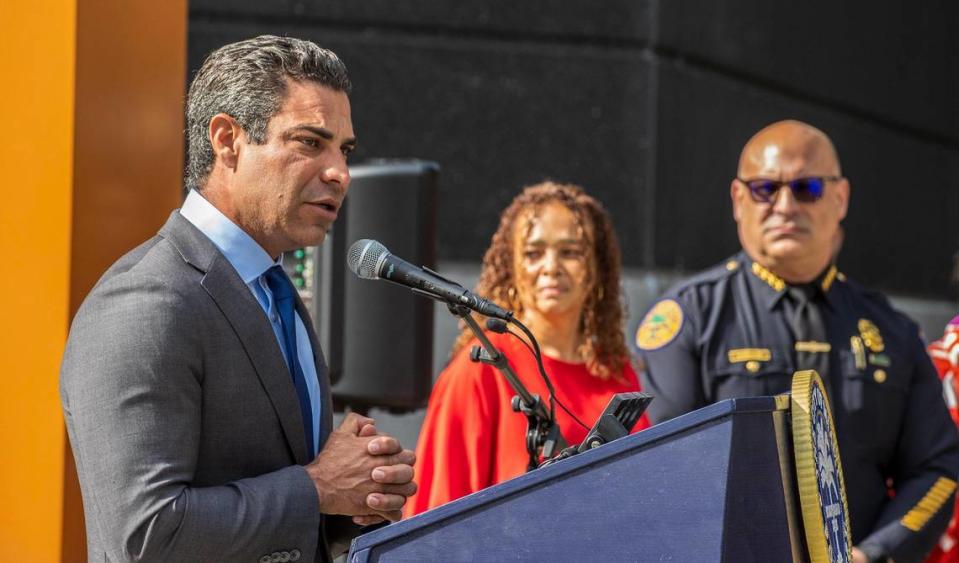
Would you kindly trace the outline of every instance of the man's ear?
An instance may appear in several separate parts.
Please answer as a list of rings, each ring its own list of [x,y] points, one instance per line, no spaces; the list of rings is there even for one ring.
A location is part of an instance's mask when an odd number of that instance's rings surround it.
[[[239,149],[238,143],[242,135],[242,129],[233,117],[223,113],[218,113],[210,119],[208,134],[215,158],[214,163],[218,161],[229,168],[234,169],[236,166]]]
[[[738,223],[741,217],[741,210],[740,201],[742,193],[742,187],[736,179],[732,179],[730,186],[730,195],[734,220]]]
[[[841,222],[847,215],[850,196],[850,184],[846,178],[843,178],[837,182],[836,193],[837,205],[839,206],[838,213],[838,217]]]

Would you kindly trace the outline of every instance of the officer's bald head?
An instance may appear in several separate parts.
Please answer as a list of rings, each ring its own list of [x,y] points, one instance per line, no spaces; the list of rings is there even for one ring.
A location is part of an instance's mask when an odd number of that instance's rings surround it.
[[[756,133],[745,145],[740,156],[737,178],[732,181],[730,190],[740,240],[745,250],[754,260],[790,282],[797,283],[811,281],[825,269],[835,255],[841,220],[846,216],[849,192],[848,182],[842,177],[839,161],[834,145],[826,134],[811,125],[793,120],[775,122]],[[794,192],[788,183],[810,178],[823,186],[821,198],[813,201],[802,189],[812,184],[793,183],[800,191]],[[763,180],[772,180],[773,189],[778,188],[773,194],[751,191],[749,185]]]
[[[841,171],[838,156],[832,142],[826,134],[811,125],[795,120],[784,120],[772,124],[759,131],[745,145],[740,156],[738,174],[740,178],[762,177],[782,180],[788,173],[803,170],[823,176],[841,176]]]

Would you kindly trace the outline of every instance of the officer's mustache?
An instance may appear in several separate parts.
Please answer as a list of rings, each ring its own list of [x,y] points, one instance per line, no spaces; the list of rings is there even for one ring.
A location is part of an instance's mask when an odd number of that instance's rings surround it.
[[[774,230],[784,228],[794,229],[803,232],[810,232],[811,230],[807,221],[800,216],[785,217],[777,214],[773,214],[763,221],[762,229],[764,233]]]

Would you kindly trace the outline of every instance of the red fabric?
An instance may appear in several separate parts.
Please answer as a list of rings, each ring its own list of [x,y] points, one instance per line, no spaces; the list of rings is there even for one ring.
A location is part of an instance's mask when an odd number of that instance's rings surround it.
[[[959,425],[959,405],[956,400],[959,395],[959,340],[959,317],[955,317],[947,326],[943,337],[929,345],[928,350],[935,366],[943,382],[944,397],[949,411],[954,421]],[[959,563],[959,503],[957,503],[946,531],[933,551],[926,559],[926,563]]]
[[[492,366],[470,362],[469,349],[478,342],[474,341],[459,352],[439,377],[432,392],[424,422],[418,439],[415,479],[419,486],[418,493],[408,499],[404,515],[410,516],[520,475],[526,471],[528,456],[525,446],[526,420],[524,415],[512,411],[510,403],[515,393],[503,375]],[[628,362],[621,377],[604,381],[588,373],[584,364],[573,364],[544,356],[544,366],[555,388],[557,397],[586,425],[592,426],[614,393],[639,391],[638,377]],[[510,335],[487,334],[493,344],[506,355],[513,370],[529,391],[546,399],[548,395],[532,354],[521,341]],[[556,416],[561,431],[568,444],[581,443],[588,431],[579,425],[557,405]],[[645,414],[632,431],[636,432],[649,426]]]

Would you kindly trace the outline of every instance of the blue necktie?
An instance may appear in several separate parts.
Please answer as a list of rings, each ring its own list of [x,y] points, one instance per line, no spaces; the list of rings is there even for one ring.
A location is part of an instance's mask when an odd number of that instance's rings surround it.
[[[304,426],[308,454],[310,461],[315,457],[313,433],[313,422],[312,409],[308,389],[303,371],[298,358],[296,341],[295,324],[294,287],[284,272],[281,266],[277,265],[270,268],[264,275],[274,298],[274,302],[280,316],[285,345],[284,351],[297,393]]]

